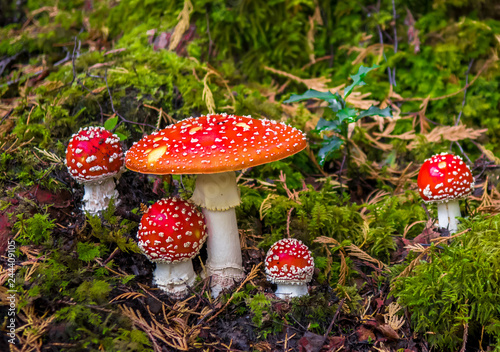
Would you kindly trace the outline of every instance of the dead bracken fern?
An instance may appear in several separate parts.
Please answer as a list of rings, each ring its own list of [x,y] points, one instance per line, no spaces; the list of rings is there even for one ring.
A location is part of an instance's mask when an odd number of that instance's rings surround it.
[[[259,209],[259,214],[261,222],[267,214],[267,213],[272,207],[271,201],[279,197],[278,196],[278,195],[271,193],[270,192],[264,200],[263,200]]]
[[[149,322],[142,316],[140,312],[124,305],[120,305],[119,308],[125,316],[127,316],[131,320],[134,325],[143,331],[149,336],[155,352],[161,352],[162,348],[158,345],[158,340],[175,349],[181,351],[188,351],[195,348],[200,348],[201,344],[197,341],[199,333],[201,332],[201,327],[189,327],[183,319],[176,317],[162,324],[157,321],[150,311],[151,321]]]
[[[384,316],[385,323],[389,325],[396,332],[404,325],[405,321],[403,316],[399,316],[398,317],[397,312],[401,310],[403,308],[396,302],[391,302],[386,308],[387,313]]]
[[[339,276],[338,285],[342,285],[341,286],[345,285],[346,280],[348,273],[348,267],[343,251],[339,251],[339,253],[341,260],[340,274]]]
[[[350,245],[345,247],[344,248],[348,251],[348,255],[354,257],[358,258],[365,261],[375,264],[381,269],[387,269],[387,265],[380,261],[372,257],[357,246],[353,244]]]
[[[319,25],[323,25],[323,21],[321,15],[321,10],[316,0],[315,2],[315,6],[316,4],[315,11],[313,15],[314,16],[309,16],[309,29],[307,33],[307,44],[310,51],[309,56],[310,61],[313,65],[316,61],[314,53],[314,46],[315,38],[314,40],[315,30],[315,23],[318,23]]]
[[[34,149],[43,155],[50,161],[56,164],[62,164],[63,162],[63,161],[60,157],[53,153],[45,150],[34,147]]]
[[[208,84],[208,78],[212,71],[208,71],[205,76],[203,80],[204,88],[203,87],[202,97],[207,107],[209,114],[214,114],[215,112],[215,104],[214,100],[213,95]]]
[[[11,345],[11,352],[24,352],[41,351],[42,345],[42,338],[46,333],[49,328],[51,323],[56,319],[55,315],[47,317],[46,313],[40,317],[36,315],[34,306],[26,306],[21,309],[21,312],[18,317],[27,322],[16,330],[16,335],[19,340],[19,344]]]
[[[179,13],[178,18],[179,22],[177,24],[171,37],[170,45],[168,49],[171,51],[175,50],[177,46],[180,42],[184,34],[189,27],[190,20],[190,16],[193,11],[193,6],[190,0],[184,0],[184,5],[183,10]]]
[[[130,300],[137,299],[143,297],[147,297],[143,294],[138,292],[126,292],[124,293],[119,295],[113,298],[109,303],[112,303],[119,300]]]
[[[304,84],[308,89],[314,89],[320,91],[324,91],[328,90],[327,85],[331,80],[325,77],[313,78],[307,79],[303,79],[292,74],[284,71],[278,70],[264,65],[264,69],[284,77],[286,77],[296,82]]]
[[[454,141],[458,141],[468,139],[476,139],[480,137],[489,130],[487,129],[480,129],[468,128],[464,125],[459,125],[457,126],[440,126],[436,127],[426,134],[423,134],[428,143],[432,143],[439,142],[442,140]],[[410,149],[416,148],[419,142],[414,140],[408,144],[407,148]]]

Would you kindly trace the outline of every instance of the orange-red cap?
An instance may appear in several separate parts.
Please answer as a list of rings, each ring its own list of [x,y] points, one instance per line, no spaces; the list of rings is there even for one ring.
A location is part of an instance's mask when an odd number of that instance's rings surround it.
[[[143,215],[139,226],[139,230],[137,235],[138,245],[150,261],[165,263],[173,263],[185,261],[190,259],[197,255],[207,236],[205,223],[203,215],[193,203],[176,198],[165,198],[153,204]]]
[[[314,261],[308,248],[300,240],[287,238],[277,241],[269,250],[266,256],[265,265],[266,277],[270,282],[278,284],[282,283],[287,284],[303,284],[309,282],[312,277],[314,269]]]
[[[155,132],[135,143],[126,154],[126,167],[134,171],[149,174],[204,174],[234,171],[282,159],[298,152],[306,147],[306,138],[302,132],[286,124],[264,119],[254,119],[250,117],[221,114],[186,119],[159,131]]]
[[[460,157],[452,154],[442,153],[433,156],[425,161],[420,170],[417,181],[420,195],[425,202],[443,202],[462,198],[468,196],[472,191],[474,187],[474,179],[468,165],[464,163]]]
[[[82,183],[102,180],[115,175],[121,171],[124,161],[124,157],[119,138],[102,127],[87,127],[82,129],[77,133],[73,135],[69,142],[66,153],[66,164],[70,173],[73,178]]]

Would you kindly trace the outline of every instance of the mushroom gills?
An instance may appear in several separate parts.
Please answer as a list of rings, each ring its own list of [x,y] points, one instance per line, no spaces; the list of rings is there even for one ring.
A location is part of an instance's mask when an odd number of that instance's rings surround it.
[[[275,293],[276,296],[281,299],[288,299],[290,298],[303,296],[308,294],[308,289],[306,284],[282,284],[278,283],[277,285],[277,289]]]

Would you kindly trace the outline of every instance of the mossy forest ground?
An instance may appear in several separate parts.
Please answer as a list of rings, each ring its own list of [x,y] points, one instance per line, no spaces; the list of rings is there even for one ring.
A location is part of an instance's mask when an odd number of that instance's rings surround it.
[[[500,157],[500,7],[495,0],[355,0],[335,1],[313,0],[147,0],[0,0],[0,351],[382,351],[500,351],[500,193],[498,189]],[[208,280],[199,279],[186,300],[173,302],[152,284],[153,265],[138,251],[135,238],[143,206],[172,194],[189,199],[195,181],[191,175],[166,179],[125,171],[118,183],[121,202],[95,218],[81,211],[83,188],[70,177],[63,161],[70,136],[84,126],[105,125],[120,135],[125,150],[142,137],[179,120],[212,112],[223,112],[287,122],[307,133],[308,148],[295,156],[237,173],[243,203],[236,209],[247,278],[216,299],[210,297]],[[420,164],[433,154],[450,151],[462,157],[475,175],[476,189],[470,198],[461,202],[463,218],[455,235],[435,226],[436,205],[422,203],[415,183]],[[274,286],[266,281],[262,264],[266,251],[274,241],[288,236],[302,240],[312,251],[316,267],[308,296],[283,302],[273,295]],[[302,94],[309,89],[332,93],[338,100],[309,99],[285,104],[292,94]],[[204,249],[194,261],[196,272],[201,273],[206,256]],[[342,107],[335,105],[354,82],[354,88]],[[359,68],[379,66],[364,75]]]

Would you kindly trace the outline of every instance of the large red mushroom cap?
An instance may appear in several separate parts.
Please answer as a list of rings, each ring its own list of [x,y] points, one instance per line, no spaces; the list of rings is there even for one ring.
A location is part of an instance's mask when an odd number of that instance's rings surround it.
[[[143,215],[139,226],[139,230],[137,235],[138,241],[138,245],[146,256],[152,261],[162,263],[173,263],[185,261],[191,259],[198,254],[207,237],[205,221],[202,213],[190,202],[182,200],[178,198],[165,198],[153,204]]]
[[[470,168],[463,161],[460,157],[452,154],[442,153],[433,156],[425,161],[420,170],[417,181],[420,195],[425,202],[444,202],[462,198],[467,196],[473,191],[474,185],[474,180]]]
[[[120,172],[123,168],[124,160],[123,152],[118,137],[102,127],[85,127],[77,133],[73,135],[69,142],[66,153],[66,164],[71,175],[74,178],[79,182],[83,183],[87,182],[100,181],[113,176]]]
[[[221,114],[186,119],[159,131],[155,132],[134,144],[126,154],[126,167],[134,171],[149,174],[207,174],[234,171],[275,161],[297,153],[306,147],[306,139],[303,133],[298,130],[283,123],[264,119],[260,120],[245,116],[240,116]]]
[[[278,284],[303,284],[309,282],[312,277],[314,269],[314,263],[310,250],[300,240],[287,238],[277,241],[269,250],[266,256],[265,263],[265,269],[267,278],[270,282]]]

